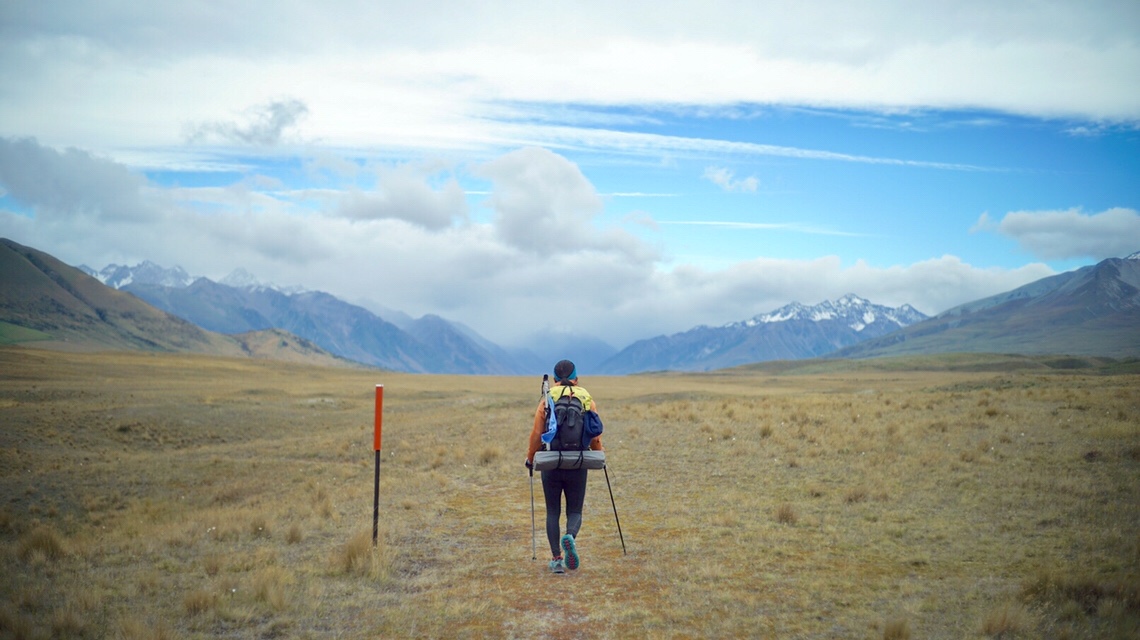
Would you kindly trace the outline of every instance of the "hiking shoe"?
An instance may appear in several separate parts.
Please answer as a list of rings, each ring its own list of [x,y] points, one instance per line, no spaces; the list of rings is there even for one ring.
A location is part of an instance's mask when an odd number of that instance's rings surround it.
[[[575,570],[579,568],[580,559],[576,549],[575,539],[572,535],[566,534],[561,539],[561,545],[564,552],[565,562],[566,567],[571,570]]]
[[[557,574],[561,574],[565,573],[565,565],[564,561],[562,557],[558,557],[550,561],[549,565],[551,572]]]

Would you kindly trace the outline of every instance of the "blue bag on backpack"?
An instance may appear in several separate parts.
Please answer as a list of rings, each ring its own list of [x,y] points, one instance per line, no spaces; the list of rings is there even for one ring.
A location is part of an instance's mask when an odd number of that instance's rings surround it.
[[[603,430],[603,425],[598,414],[594,411],[586,411],[583,415],[583,423],[582,446],[583,450],[589,449],[590,443],[592,439],[602,434]]]

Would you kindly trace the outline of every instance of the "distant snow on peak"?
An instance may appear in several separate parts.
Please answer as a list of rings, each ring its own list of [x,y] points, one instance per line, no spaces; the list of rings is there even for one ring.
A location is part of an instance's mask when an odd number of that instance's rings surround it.
[[[1140,250],[1129,255],[1124,259],[1128,260],[1140,260]]]
[[[132,267],[124,265],[110,264],[98,272],[88,267],[82,267],[86,272],[108,286],[119,289],[133,283],[148,284],[154,284],[176,288],[183,288],[189,286],[195,279],[179,266],[170,269],[166,269],[157,264],[147,260]]]
[[[219,283],[228,286],[236,288],[254,287],[261,286],[261,284],[254,275],[245,269],[240,267],[235,269],[229,274],[220,280]]]
[[[189,275],[185,270],[178,266],[168,269],[148,260],[133,266],[110,264],[98,271],[84,265],[77,266],[79,269],[106,285],[116,289],[121,289],[132,284],[156,285],[174,288],[184,288],[188,287],[202,277]],[[253,274],[242,268],[237,268],[218,283],[231,287],[245,289],[249,288],[275,290],[288,296],[310,291],[302,286],[280,286],[270,283],[260,282]]]
[[[855,294],[847,294],[834,301],[825,301],[813,306],[806,306],[795,301],[778,309],[742,322],[730,323],[726,327],[754,327],[758,325],[794,321],[820,322],[829,321],[840,321],[858,332],[878,321],[892,323],[900,327],[904,327],[927,318],[908,304],[895,308],[875,304]]]
[[[267,282],[262,282],[251,273],[245,269],[240,267],[235,269],[218,283],[235,288],[241,289],[264,290],[271,290],[287,295],[294,295],[309,292],[306,288],[298,285],[286,286],[282,286]]]

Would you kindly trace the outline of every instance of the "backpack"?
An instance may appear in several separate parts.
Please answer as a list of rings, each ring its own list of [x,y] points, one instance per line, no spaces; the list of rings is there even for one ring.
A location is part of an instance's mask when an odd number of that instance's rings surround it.
[[[583,415],[584,409],[580,400],[574,396],[572,391],[566,391],[554,404],[554,413],[557,424],[557,430],[554,438],[550,445],[550,449],[556,451],[576,451],[583,450]]]

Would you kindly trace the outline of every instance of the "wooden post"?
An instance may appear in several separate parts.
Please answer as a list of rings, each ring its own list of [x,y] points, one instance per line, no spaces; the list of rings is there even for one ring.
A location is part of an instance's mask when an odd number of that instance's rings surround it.
[[[382,411],[383,399],[383,384],[376,385],[374,428],[375,472],[374,487],[374,505],[372,541],[375,548],[377,546],[378,538],[379,498],[379,487],[381,452]]]

